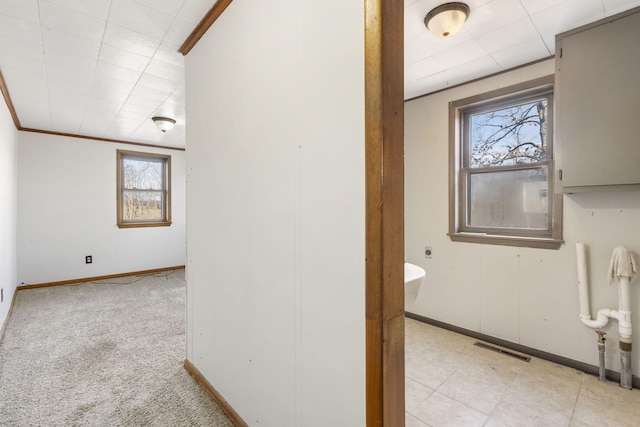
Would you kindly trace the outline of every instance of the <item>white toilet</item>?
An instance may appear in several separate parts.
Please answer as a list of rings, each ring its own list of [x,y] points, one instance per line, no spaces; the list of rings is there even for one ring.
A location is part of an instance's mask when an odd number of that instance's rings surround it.
[[[404,277],[405,287],[404,292],[405,310],[415,301],[425,280],[426,273],[424,269],[416,265],[405,262],[404,265]]]

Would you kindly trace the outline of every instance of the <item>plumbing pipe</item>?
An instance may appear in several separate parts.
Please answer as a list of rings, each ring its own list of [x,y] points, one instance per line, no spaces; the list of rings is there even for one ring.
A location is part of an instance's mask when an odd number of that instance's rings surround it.
[[[589,305],[589,296],[586,259],[586,246],[582,243],[577,243],[576,245],[578,269],[578,281],[579,303],[579,315],[582,322],[587,326],[591,328],[601,328],[607,325],[610,317],[611,317],[611,309],[602,309],[597,312],[597,316],[595,320],[592,320]]]
[[[579,316],[583,324],[591,328],[600,328],[607,325],[610,317],[618,320],[619,332],[619,342],[621,363],[620,386],[628,389],[632,388],[631,354],[632,346],[632,330],[629,285],[632,279],[628,274],[635,276],[635,262],[631,251],[623,246],[615,248],[614,257],[618,257],[615,263],[613,257],[610,264],[610,281],[617,279],[618,283],[619,310],[607,308],[598,310],[595,320],[590,316],[585,244],[576,243],[578,270]],[[621,256],[627,258],[629,268],[612,272],[613,266],[618,264]],[[601,357],[601,370],[603,370],[604,346],[603,342]],[[599,340],[599,351],[601,349]]]
[[[605,339],[606,332],[599,330],[595,331],[598,335],[598,340],[599,362],[599,380],[605,383],[606,379],[605,358],[605,345],[606,337]]]
[[[620,307],[618,320],[619,322],[619,333],[620,337],[619,342],[621,370],[620,377],[620,386],[627,389],[632,389],[632,372],[631,361],[632,339],[632,330],[630,304],[630,291],[629,287],[630,281],[630,277],[622,276],[618,278],[619,286],[619,307]]]

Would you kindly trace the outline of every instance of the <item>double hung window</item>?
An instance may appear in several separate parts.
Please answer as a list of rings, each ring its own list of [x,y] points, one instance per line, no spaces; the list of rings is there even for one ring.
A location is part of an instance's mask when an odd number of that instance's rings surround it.
[[[449,234],[453,240],[522,246],[557,248],[561,242],[560,218],[561,198],[553,196],[553,78],[544,78],[533,82],[454,102],[450,106],[451,134],[451,214]]]
[[[133,227],[166,226],[171,224],[170,162],[171,157],[166,155],[117,150],[117,219],[119,227]]]

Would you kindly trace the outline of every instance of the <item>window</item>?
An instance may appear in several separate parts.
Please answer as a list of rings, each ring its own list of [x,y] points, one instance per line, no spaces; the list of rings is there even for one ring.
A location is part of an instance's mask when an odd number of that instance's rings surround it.
[[[553,138],[553,76],[450,103],[450,116],[451,172],[450,177],[450,238],[455,241],[549,248],[558,248],[561,244],[561,195],[554,195]]]
[[[171,222],[170,164],[171,156],[165,155],[118,150],[117,155],[117,221],[119,227],[169,226]]]

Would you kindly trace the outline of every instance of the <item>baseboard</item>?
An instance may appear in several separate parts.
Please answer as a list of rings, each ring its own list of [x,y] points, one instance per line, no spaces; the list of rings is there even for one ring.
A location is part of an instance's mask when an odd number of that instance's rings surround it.
[[[184,269],[184,265],[177,266],[154,269],[123,273],[108,275],[83,278],[36,284],[31,284],[18,286],[16,290],[22,290],[46,287],[65,285],[102,280],[148,274],[158,273],[168,271]]]
[[[592,375],[598,376],[599,372],[599,366],[593,365],[525,346],[470,330],[452,325],[444,322],[407,312],[405,312],[405,316],[418,321],[458,333],[512,350],[579,370]],[[620,373],[612,370],[606,369],[606,378],[611,381],[620,382]],[[640,388],[640,378],[632,376],[632,386],[635,388]],[[594,341],[594,352],[597,352],[597,348]]]
[[[203,386],[234,424],[237,427],[248,427],[248,425],[231,406],[228,402],[211,384],[189,360],[185,358],[184,366],[187,371],[197,382]]]
[[[12,299],[5,319],[4,322],[0,328],[0,343],[1,343],[4,337],[5,331],[8,323],[11,317],[12,313],[15,303],[16,300],[17,288],[13,293]]]

